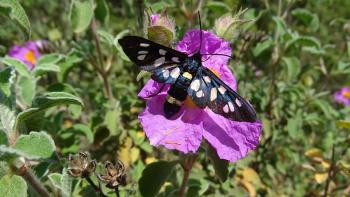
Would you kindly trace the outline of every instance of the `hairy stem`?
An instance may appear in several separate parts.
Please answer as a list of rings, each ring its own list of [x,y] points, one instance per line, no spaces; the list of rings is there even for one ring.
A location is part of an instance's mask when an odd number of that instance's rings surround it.
[[[185,197],[186,195],[186,191],[189,179],[189,176],[192,169],[194,163],[195,163],[197,156],[198,155],[191,155],[185,159],[181,165],[184,171],[183,179],[182,182],[181,186],[179,190],[179,197]]]
[[[20,171],[19,175],[21,176],[35,189],[39,196],[44,197],[49,197],[50,195],[46,189],[38,179],[35,175],[32,174],[26,165],[24,165],[18,170]]]

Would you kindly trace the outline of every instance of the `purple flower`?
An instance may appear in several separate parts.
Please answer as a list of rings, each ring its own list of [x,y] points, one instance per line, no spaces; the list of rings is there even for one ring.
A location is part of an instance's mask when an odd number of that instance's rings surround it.
[[[263,125],[259,122],[252,123],[246,122],[238,122],[227,119],[213,112],[209,108],[202,109],[198,108],[188,96],[179,113],[172,120],[166,119],[163,110],[163,105],[169,86],[168,84],[160,94],[147,100],[147,105],[145,109],[139,116],[140,121],[149,140],[152,145],[157,146],[162,145],[169,149],[175,149],[185,153],[197,151],[203,138],[207,140],[216,150],[220,158],[234,162],[247,155],[249,151],[254,149],[259,142],[259,138],[261,131]],[[203,65],[209,68],[234,90],[237,88],[235,78],[227,66],[228,58],[223,56],[211,56],[209,60],[207,55],[202,56]],[[202,31],[202,43],[201,54],[209,54],[213,53],[231,55],[231,49],[228,42],[207,31]],[[190,55],[196,52],[199,47],[200,38],[199,34],[200,30],[191,30],[186,33],[184,37],[177,45],[176,49]],[[145,99],[159,90],[162,85],[152,80],[150,80],[140,92],[139,96]]]
[[[350,88],[346,86],[342,87],[339,91],[335,92],[334,97],[336,101],[337,102],[342,104],[346,106],[350,105]]]
[[[11,48],[8,54],[9,56],[21,61],[27,65],[29,70],[32,70],[37,62],[38,59],[41,55],[39,49],[43,44],[46,41],[31,41],[27,42],[23,45],[16,45],[12,47]]]

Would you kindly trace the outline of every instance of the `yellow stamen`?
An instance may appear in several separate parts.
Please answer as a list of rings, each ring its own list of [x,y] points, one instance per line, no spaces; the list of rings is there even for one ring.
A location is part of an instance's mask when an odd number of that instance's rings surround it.
[[[164,141],[165,144],[180,145],[182,144],[177,142],[173,141],[175,142],[171,141]]]
[[[344,97],[349,98],[350,98],[350,91],[344,91],[342,94]]]
[[[179,126],[175,126],[175,127],[166,131],[160,131],[166,136],[167,136],[174,131],[179,128]]]
[[[25,60],[29,62],[34,65],[36,62],[35,54],[33,50],[30,50],[26,52],[24,56]]]

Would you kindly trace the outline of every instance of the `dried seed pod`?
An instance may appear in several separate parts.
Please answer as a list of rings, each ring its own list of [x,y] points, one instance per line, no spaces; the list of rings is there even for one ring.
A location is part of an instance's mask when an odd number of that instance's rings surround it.
[[[88,177],[95,171],[96,167],[96,161],[94,160],[90,160],[90,157],[88,152],[79,152],[79,153],[75,155],[71,155],[71,153],[68,158],[69,163],[68,168],[68,172],[71,176],[76,177],[84,177],[82,178]]]
[[[105,163],[106,174],[105,175],[99,174],[97,176],[100,181],[106,184],[106,187],[113,189],[117,188],[120,185],[126,185],[126,181],[125,168],[123,163],[119,160],[118,161],[115,166],[114,164],[108,161],[106,162]]]

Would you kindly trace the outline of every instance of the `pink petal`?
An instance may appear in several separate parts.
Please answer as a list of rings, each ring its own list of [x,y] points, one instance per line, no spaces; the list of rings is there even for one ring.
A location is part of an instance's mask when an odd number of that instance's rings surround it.
[[[150,79],[141,90],[138,95],[140,97],[144,99],[148,99],[152,96],[158,93],[161,89],[163,85],[162,83],[159,83],[155,81],[152,79]],[[166,84],[163,89],[160,93],[164,93],[167,92],[170,87],[170,85]]]
[[[202,111],[197,108],[190,109],[184,110],[184,106],[180,112],[175,117],[170,120],[165,118],[163,110],[163,104],[165,100],[165,93],[151,98],[147,103],[145,110],[139,115],[139,119],[143,127],[144,131],[150,142],[153,146],[157,146],[162,145],[169,149],[174,149],[180,151],[184,153],[192,152],[196,152],[200,145],[202,137],[202,125],[201,121]]]
[[[207,115],[203,121],[203,135],[206,140],[216,149],[218,156],[222,159],[229,160],[230,162],[234,162],[238,160],[247,155],[249,151],[254,150],[259,142],[259,138],[261,134],[262,126],[260,122],[251,123],[247,122],[238,122],[229,120],[206,109]]]

